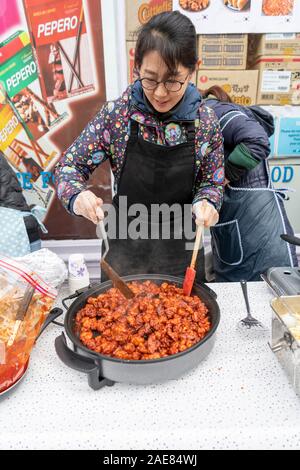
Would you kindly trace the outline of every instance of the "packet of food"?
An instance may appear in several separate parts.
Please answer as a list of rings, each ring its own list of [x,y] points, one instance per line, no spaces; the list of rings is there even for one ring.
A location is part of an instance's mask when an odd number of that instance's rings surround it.
[[[25,265],[13,259],[0,255],[0,393],[15,383],[22,375],[26,369],[31,351],[42,325],[51,309],[57,294],[56,290],[48,285],[35,273]]]
[[[4,364],[5,362],[5,343],[1,341],[0,342],[0,365]]]

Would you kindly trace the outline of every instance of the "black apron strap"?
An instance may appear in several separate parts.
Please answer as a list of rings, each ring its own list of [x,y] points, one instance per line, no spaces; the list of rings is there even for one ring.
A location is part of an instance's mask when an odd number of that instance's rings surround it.
[[[187,125],[187,140],[190,144],[190,142],[195,142],[195,123],[193,122],[189,122]]]
[[[129,142],[132,143],[136,142],[138,138],[138,133],[139,127],[138,122],[134,120],[130,120],[130,131]]]

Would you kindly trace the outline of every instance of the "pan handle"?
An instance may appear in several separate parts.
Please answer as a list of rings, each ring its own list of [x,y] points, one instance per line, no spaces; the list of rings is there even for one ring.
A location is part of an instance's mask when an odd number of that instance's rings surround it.
[[[59,308],[55,307],[49,313],[41,328],[41,329],[36,339],[36,341],[39,337],[48,326],[51,323],[58,317],[63,313],[63,310]]]
[[[89,374],[94,370],[97,366],[94,361],[86,357],[80,355],[70,349],[67,344],[65,334],[62,332],[60,336],[56,337],[55,342],[55,346],[56,352],[59,357],[64,364],[75,370]]]
[[[60,336],[55,339],[55,348],[57,354],[64,364],[75,370],[88,374],[88,382],[90,387],[95,390],[99,390],[105,386],[113,386],[115,382],[103,377],[99,376],[99,366],[96,361],[80,355],[70,349],[67,344],[65,335],[63,332]]]
[[[286,234],[283,234],[279,236],[285,241],[291,244],[298,246],[300,246],[300,238],[299,238],[295,236]]]

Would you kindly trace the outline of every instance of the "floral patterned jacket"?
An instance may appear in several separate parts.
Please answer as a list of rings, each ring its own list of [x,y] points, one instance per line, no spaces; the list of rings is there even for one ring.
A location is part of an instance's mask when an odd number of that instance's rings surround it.
[[[58,196],[67,210],[72,213],[74,197],[86,188],[87,181],[91,173],[102,163],[109,158],[115,181],[115,190],[117,190],[121,172],[126,156],[126,148],[130,133],[130,119],[139,122],[139,132],[143,139],[159,145],[170,146],[181,144],[187,140],[187,122],[195,122],[195,174],[193,192],[193,204],[205,198],[219,210],[222,204],[224,176],[224,165],[223,140],[218,120],[213,111],[205,105],[197,88],[190,83],[184,96],[175,110],[163,117],[154,111],[146,101],[140,83],[135,81],[118,100],[105,103],[96,116],[89,123],[72,145],[65,151],[55,168],[55,179]]]

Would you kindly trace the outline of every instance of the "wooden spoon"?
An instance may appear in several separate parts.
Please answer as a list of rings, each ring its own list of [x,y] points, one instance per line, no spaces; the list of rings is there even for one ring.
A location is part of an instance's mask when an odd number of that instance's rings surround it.
[[[102,256],[100,263],[101,267],[106,274],[113,283],[113,285],[126,297],[124,298],[130,299],[134,297],[135,295],[133,292],[121,278],[106,261],[105,258],[109,250],[109,245],[106,232],[103,221],[100,221],[98,225],[102,236],[103,241],[105,245],[105,251]]]

